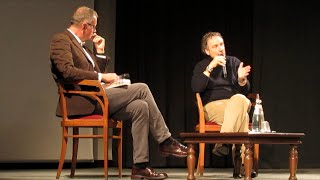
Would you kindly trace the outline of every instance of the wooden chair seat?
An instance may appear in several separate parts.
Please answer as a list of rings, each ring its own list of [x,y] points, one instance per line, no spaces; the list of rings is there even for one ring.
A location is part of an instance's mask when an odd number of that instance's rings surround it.
[[[102,138],[103,140],[104,173],[106,180],[108,177],[108,138],[114,139],[118,140],[117,147],[118,163],[118,167],[119,177],[123,176],[122,175],[122,135],[123,123],[121,120],[117,120],[109,118],[108,109],[108,100],[100,82],[95,80],[83,80],[78,82],[72,83],[57,82],[60,98],[60,102],[62,113],[61,128],[62,126],[62,141],[60,158],[57,172],[56,179],[59,179],[63,166],[65,160],[65,156],[67,147],[68,138],[72,138],[73,142],[72,156],[71,169],[70,177],[74,177],[77,160],[79,138]],[[68,117],[66,98],[66,96],[75,95],[75,94],[80,95],[87,96],[97,101],[100,106],[102,110],[102,114],[96,114],[80,116],[76,116]],[[77,86],[90,86],[95,87],[99,91],[72,90],[66,90],[65,87],[66,84],[70,85],[71,84]],[[80,133],[79,128],[102,128],[102,133]],[[109,131],[109,129],[116,129],[116,133]],[[72,128],[72,133],[69,133],[69,128]]]
[[[206,131],[214,131],[212,132],[220,131],[221,127],[222,126],[214,122],[210,122],[206,121],[205,124],[205,126],[204,127]],[[195,131],[200,131],[200,124],[197,124],[195,128]]]

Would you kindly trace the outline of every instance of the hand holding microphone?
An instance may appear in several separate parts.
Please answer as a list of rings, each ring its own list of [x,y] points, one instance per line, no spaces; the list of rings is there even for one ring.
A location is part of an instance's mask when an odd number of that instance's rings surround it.
[[[224,56],[219,56],[224,58],[221,58],[221,62],[219,63],[222,67],[223,73],[223,77],[226,78],[227,76],[226,61],[226,57]]]
[[[226,61],[226,57],[224,56],[215,56],[212,61],[209,65],[209,67],[217,67],[217,65],[218,65],[222,66],[223,76],[225,79],[227,76]],[[212,66],[210,65],[213,64]]]
[[[223,67],[222,65],[223,71],[223,75],[225,79],[227,76],[226,63]]]

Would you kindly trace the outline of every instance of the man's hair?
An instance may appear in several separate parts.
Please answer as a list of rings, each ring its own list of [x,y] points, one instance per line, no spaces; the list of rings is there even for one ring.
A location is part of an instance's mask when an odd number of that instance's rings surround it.
[[[78,8],[77,8],[72,17],[71,16],[71,20],[70,23],[72,24],[76,24],[78,25],[82,23],[83,22],[89,22],[93,20],[93,19],[95,15],[98,19],[98,15],[96,11],[90,8],[83,6]]]
[[[203,36],[201,42],[201,51],[205,54],[206,54],[205,50],[207,49],[207,43],[208,39],[212,38],[214,36],[218,36],[222,38],[223,38],[221,34],[218,32],[209,32],[204,35]]]

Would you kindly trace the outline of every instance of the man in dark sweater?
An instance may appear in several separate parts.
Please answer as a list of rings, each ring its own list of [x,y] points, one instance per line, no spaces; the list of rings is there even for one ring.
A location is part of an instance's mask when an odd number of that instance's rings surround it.
[[[202,38],[201,47],[203,53],[208,56],[197,63],[194,69],[191,84],[193,92],[200,93],[204,105],[205,117],[206,121],[214,122],[221,125],[221,132],[248,132],[249,115],[248,114],[251,104],[249,99],[244,95],[249,92],[250,85],[247,76],[249,75],[251,68],[250,66],[244,66],[242,62],[238,58],[231,56],[226,56],[224,41],[220,33],[216,32],[207,32]],[[218,156],[227,155],[229,152],[229,146],[222,144],[216,144],[212,152]]]

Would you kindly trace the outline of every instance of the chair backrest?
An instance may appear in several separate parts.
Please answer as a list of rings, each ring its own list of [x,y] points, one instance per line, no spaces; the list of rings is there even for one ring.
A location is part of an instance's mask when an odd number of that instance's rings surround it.
[[[205,123],[204,110],[200,94],[198,93],[196,93],[196,97],[198,112],[199,123],[198,121],[199,130],[197,131],[201,132],[205,132]]]
[[[201,132],[199,133],[203,133],[207,131],[215,132],[219,132],[222,126],[216,123],[210,122],[209,123],[205,121],[204,110],[201,97],[199,93],[196,93],[196,97],[198,112],[198,123],[195,128],[195,130]]]

